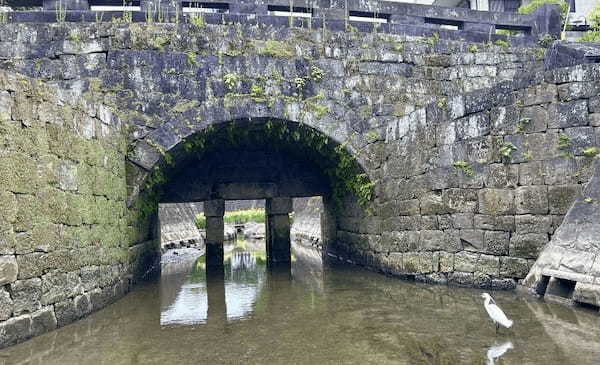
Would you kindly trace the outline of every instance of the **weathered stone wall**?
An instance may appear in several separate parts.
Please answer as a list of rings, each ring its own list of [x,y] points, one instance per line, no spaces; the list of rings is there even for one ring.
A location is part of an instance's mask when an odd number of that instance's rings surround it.
[[[161,248],[178,246],[182,244],[197,243],[202,243],[201,233],[195,223],[195,219],[196,215],[202,212],[202,203],[175,203],[173,204],[159,204],[158,213],[160,226],[161,242]]]
[[[9,278],[1,292],[8,307],[1,344],[10,344],[72,320],[120,295],[129,286],[128,276],[139,277],[149,270],[157,253],[157,203],[150,187],[169,184],[160,173],[165,166],[192,168],[199,156],[186,150],[190,138],[241,119],[250,127],[269,124],[271,119],[311,127],[329,142],[343,145],[375,184],[374,200],[362,208],[351,198],[336,212],[336,231],[327,230],[328,247],[376,269],[429,281],[508,288],[525,275],[539,251],[549,239],[584,182],[589,181],[592,156],[583,150],[597,144],[599,71],[596,65],[543,73],[543,49],[505,47],[383,34],[267,27],[254,25],[103,24],[0,24],[0,58],[4,69],[21,72],[56,85],[51,97],[73,94],[57,111],[49,107],[60,103],[33,103],[31,108],[20,108],[15,85],[7,95],[11,118],[24,112],[41,115],[48,142],[25,147],[16,139],[1,147],[29,170],[4,168],[0,174],[4,185],[33,180],[23,191],[13,187],[2,190],[14,214],[8,216],[9,243],[2,246],[2,274]],[[58,126],[46,117],[65,114],[70,105],[88,116]],[[27,237],[38,235],[43,224],[31,224],[39,215],[50,229],[41,243]],[[40,183],[46,165],[65,176]],[[119,138],[117,121],[122,119],[128,143]],[[26,118],[20,125],[23,138],[30,136]],[[58,229],[56,246],[47,243],[53,229]],[[82,125],[76,124],[96,118],[104,122]],[[303,141],[297,140],[293,146],[302,152]],[[331,223],[332,206],[324,204]],[[73,166],[77,170],[76,186],[72,180]],[[17,277],[10,273],[17,261]],[[222,147],[235,146],[235,139]]]
[[[15,74],[0,71],[0,347],[12,344],[71,322],[105,305],[113,299],[122,295],[129,289],[128,246],[126,212],[125,166],[124,157],[126,141],[122,134],[120,121],[101,103],[82,98],[77,92],[67,92]]]
[[[303,244],[315,246],[321,249],[323,248],[321,226],[321,216],[324,212],[324,205],[321,197],[313,197],[309,198],[298,198],[294,199],[293,204],[294,217],[291,231],[292,239]]]
[[[418,280],[499,288],[513,288],[516,280],[525,277],[544,245],[548,243],[569,208],[593,173],[593,168],[599,152],[600,65],[584,65],[541,73],[538,81],[520,80],[503,83],[494,88],[470,93],[415,111],[405,118],[388,124],[386,142],[379,142],[382,159],[379,172],[378,196],[369,216],[360,209],[342,212],[338,219],[338,242],[341,251],[349,248],[354,259],[367,265],[400,275],[414,275]]]

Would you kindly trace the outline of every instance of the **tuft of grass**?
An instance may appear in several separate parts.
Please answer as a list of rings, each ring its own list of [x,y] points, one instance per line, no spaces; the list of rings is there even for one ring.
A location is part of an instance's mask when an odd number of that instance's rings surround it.
[[[455,169],[460,169],[463,173],[464,175],[468,177],[472,177],[475,175],[470,163],[465,161],[454,161],[453,165]]]
[[[590,147],[582,149],[582,152],[585,156],[590,157],[596,157],[600,152],[600,151],[598,148],[598,147],[593,146],[591,147]]]
[[[265,223],[265,209],[249,209],[247,210],[241,210],[237,211],[225,212],[223,219],[224,219],[224,223],[231,224],[243,224],[248,222]],[[196,215],[195,222],[196,226],[200,229],[206,229],[206,218],[203,213],[198,213],[200,214]]]
[[[561,150],[562,149],[569,147],[571,144],[571,142],[569,136],[565,134],[560,134],[558,137],[558,146]]]

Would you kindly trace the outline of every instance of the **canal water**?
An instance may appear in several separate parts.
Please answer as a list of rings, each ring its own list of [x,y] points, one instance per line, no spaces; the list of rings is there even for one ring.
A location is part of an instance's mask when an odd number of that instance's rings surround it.
[[[497,302],[515,323],[511,330],[503,329],[497,334],[484,309],[480,290],[411,283],[343,264],[330,263],[322,266],[319,253],[312,249],[295,245],[291,269],[271,270],[267,268],[263,241],[241,240],[226,247],[225,268],[222,275],[206,275],[203,256],[195,258],[188,250],[179,250],[178,254],[170,253],[159,280],[137,286],[127,297],[78,322],[0,352],[0,364],[360,364],[600,364],[600,316],[591,310],[551,304],[512,292],[491,292]]]

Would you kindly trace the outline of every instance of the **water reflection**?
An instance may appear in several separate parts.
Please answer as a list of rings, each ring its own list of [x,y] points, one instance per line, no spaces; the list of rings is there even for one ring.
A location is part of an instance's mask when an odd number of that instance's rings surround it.
[[[499,345],[494,345],[492,346],[488,349],[486,354],[488,362],[486,363],[489,365],[494,365],[496,360],[497,360],[502,356],[509,350],[514,348],[512,342],[508,341],[504,343]]]
[[[479,290],[409,283],[351,266],[331,264],[320,266],[318,252],[295,246],[292,268],[268,270],[264,258],[264,242],[248,242],[227,246],[225,268],[217,274],[205,272],[203,258],[169,267],[160,281],[136,286],[133,292],[121,300],[80,321],[17,346],[0,351],[0,365],[17,364],[72,365],[87,364],[127,365],[132,364],[356,364],[509,364],[578,365],[597,364],[600,357],[600,318],[593,312],[544,302],[512,292],[497,292],[493,295],[515,322],[509,333],[496,334],[481,303]]]
[[[243,320],[252,313],[259,294],[265,283],[266,275],[266,254],[264,244],[260,241],[247,241],[241,236],[235,242],[226,244],[224,248],[225,254],[223,268],[210,268],[207,272],[204,255],[199,257],[189,266],[187,273],[183,270],[163,272],[160,283],[164,295],[161,299],[161,312],[160,323],[165,326],[172,325],[194,325],[207,323],[210,319],[216,322],[222,319],[233,320]]]

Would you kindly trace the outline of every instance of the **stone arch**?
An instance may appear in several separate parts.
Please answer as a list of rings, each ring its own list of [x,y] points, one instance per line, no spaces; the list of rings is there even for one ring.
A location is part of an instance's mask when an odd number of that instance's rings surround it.
[[[135,163],[128,164],[130,181],[135,181],[136,186],[130,186],[129,206],[141,234],[145,234],[141,252],[147,258],[139,262],[137,272],[141,273],[150,265],[157,246],[153,241],[154,209],[159,201],[205,201],[217,199],[261,199],[265,198],[323,196],[326,204],[324,235],[324,244],[334,241],[336,231],[335,212],[346,209],[368,209],[374,184],[374,176],[368,169],[368,153],[358,147],[363,142],[359,135],[344,138],[347,132],[323,132],[320,125],[267,117],[260,115],[228,121],[220,119],[204,123],[198,130],[182,138],[168,122],[164,124],[145,142],[138,144],[136,148],[141,149],[151,147],[157,150],[155,164],[148,170]],[[217,173],[205,176],[198,172],[210,165],[232,164],[232,159],[242,160],[234,170],[239,181],[230,181],[231,173],[226,176]],[[266,161],[272,160],[269,166],[261,167],[262,162],[254,166],[255,172],[239,174],[243,164],[252,162],[245,159],[244,154]],[[157,144],[175,140],[180,141],[161,150]],[[231,150],[244,152],[231,157]],[[147,152],[136,151],[133,155],[140,156]],[[307,122],[316,121],[308,116]],[[273,168],[277,174],[269,174]],[[275,180],[262,180],[267,177]]]

